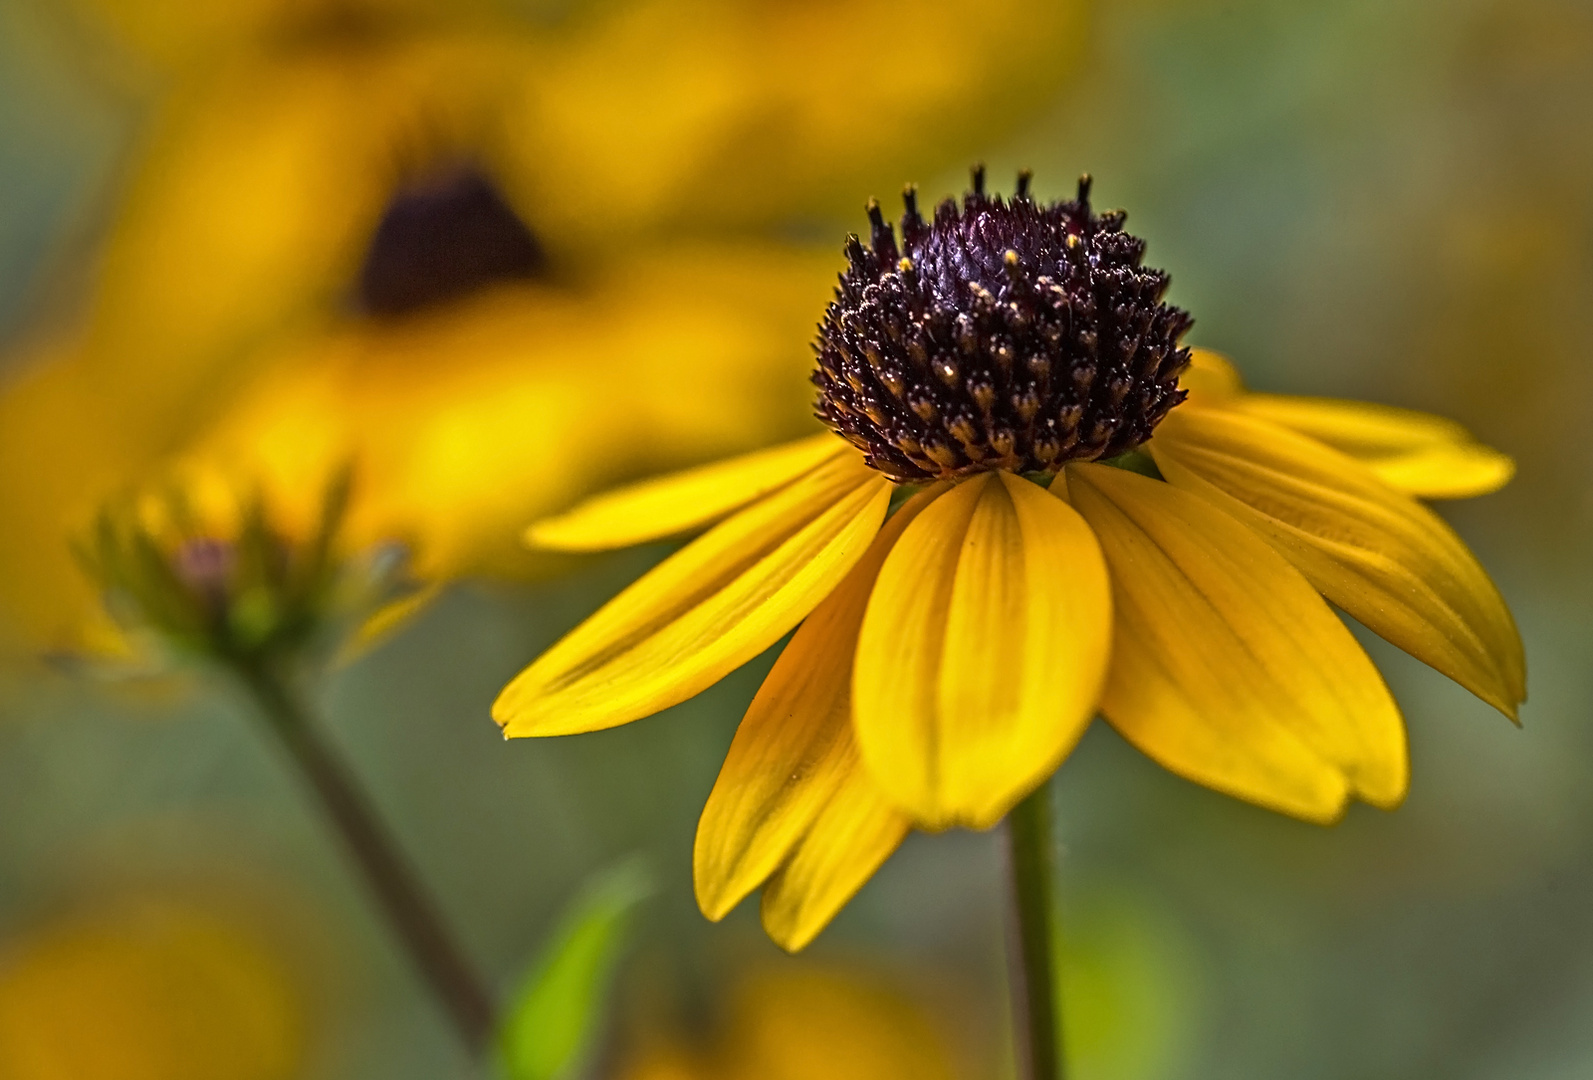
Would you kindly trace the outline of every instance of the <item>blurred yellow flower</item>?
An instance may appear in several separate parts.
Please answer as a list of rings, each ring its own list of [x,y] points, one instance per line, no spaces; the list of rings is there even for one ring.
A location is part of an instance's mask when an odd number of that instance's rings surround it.
[[[871,248],[849,239],[850,264],[818,335],[818,412],[833,432],[601,496],[530,530],[537,545],[595,551],[716,525],[636,582],[528,667],[500,694],[493,715],[511,737],[599,730],[655,713],[696,694],[796,629],[745,716],[698,827],[694,875],[702,911],[718,920],[761,883],[764,927],[786,949],[802,948],[893,851],[909,828],[991,827],[1056,769],[1098,711],[1155,761],[1196,782],[1314,822],[1334,821],[1352,798],[1391,808],[1405,796],[1408,774],[1402,717],[1375,667],[1328,602],[1513,718],[1526,690],[1522,645],[1502,597],[1462,541],[1413,495],[1482,494],[1508,479],[1510,463],[1437,418],[1358,405],[1245,394],[1221,357],[1180,347],[1189,316],[1161,302],[1167,275],[1140,266],[1144,243],[1122,232],[1123,214],[1092,212],[1085,178],[1076,200],[1042,206],[1028,197],[1026,175],[1011,202],[984,195],[982,173],[960,209],[948,199],[927,223],[909,196],[901,246],[875,206]]]
[[[703,1048],[657,1038],[629,1056],[614,1073],[621,1080],[860,1080],[947,1080],[956,1075],[948,1047],[923,1011],[897,991],[839,970],[807,969],[771,971],[743,981],[731,999],[728,1020],[711,1047]]]
[[[187,906],[149,902],[57,920],[10,944],[0,955],[0,1076],[15,1080],[281,1080],[298,1075],[304,1054],[304,1021],[292,981],[264,941],[226,919]]]
[[[63,542],[111,489],[174,452],[260,472],[280,500],[313,497],[329,471],[353,460],[361,479],[350,535],[410,539],[437,574],[514,564],[511,525],[606,478],[681,465],[796,429],[805,412],[796,328],[812,319],[806,303],[834,267],[830,255],[760,238],[825,216],[872,176],[911,174],[1017,123],[1067,76],[1081,38],[1078,2],[931,0],[906,17],[895,3],[652,0],[583,6],[536,24],[489,2],[459,6],[409,0],[260,0],[220,14],[209,4],[84,0],[83,16],[151,70],[161,96],[94,266],[92,294],[78,329],[34,348],[0,399],[0,493],[13,524],[0,539],[0,625],[35,641],[71,641],[92,598],[71,567]]]

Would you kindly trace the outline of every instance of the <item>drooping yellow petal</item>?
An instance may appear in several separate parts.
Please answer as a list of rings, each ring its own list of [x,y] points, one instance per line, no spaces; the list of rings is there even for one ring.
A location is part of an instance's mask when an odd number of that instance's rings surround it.
[[[940,484],[916,495],[889,519],[846,579],[811,613],[782,652],[742,720],[698,825],[694,850],[694,879],[698,904],[707,918],[717,921],[774,872],[860,766],[851,721],[851,681],[858,633],[878,571],[902,531],[945,487]]]
[[[1466,499],[1501,489],[1516,473],[1516,464],[1509,456],[1477,441],[1468,430],[1445,417],[1361,401],[1340,401],[1330,398],[1291,397],[1283,394],[1247,394],[1231,403],[1234,410],[1296,430],[1364,462],[1386,485],[1422,499]]]
[[[1026,480],[1003,473],[975,476],[936,500],[912,522],[886,560],[863,621],[854,676],[854,721],[864,762],[882,790],[925,828],[988,827],[1057,767],[1092,717],[1106,663],[1111,614],[1109,589],[1098,545],[1081,518],[1062,500]]]
[[[1189,365],[1179,377],[1179,386],[1189,392],[1191,401],[1216,404],[1243,395],[1243,385],[1237,369],[1225,356],[1206,349],[1192,348]]]
[[[882,522],[889,498],[890,482],[864,465],[859,454],[846,454],[831,460],[783,490],[739,512],[650,571],[560,641],[508,685],[493,706],[493,715],[509,737],[566,734],[610,727],[649,715],[693,696],[774,643],[830,593],[862,555]]]
[[[846,442],[827,432],[799,441],[645,481],[590,498],[564,514],[537,522],[527,530],[526,541],[535,546],[567,551],[594,551],[618,548],[677,535],[717,519],[781,487],[830,458],[848,450]]]
[[[1512,718],[1525,695],[1525,660],[1518,632],[1501,595],[1461,539],[1428,508],[1389,487],[1361,463],[1317,441],[1261,419],[1223,411],[1181,408],[1166,418],[1150,446],[1160,469],[1170,482],[1200,495],[1258,530],[1330,600],[1378,634],[1459,683]]]
[[[1109,719],[1133,744],[1172,771],[1205,785],[1308,820],[1332,821],[1351,794],[1387,807],[1402,799],[1408,778],[1403,724],[1390,694],[1365,652],[1302,575],[1245,526],[1199,498],[1159,481],[1104,465],[1072,465],[1068,469],[1070,496],[1099,538],[1111,571],[1116,623],[1112,664],[1101,706]]]
[[[823,929],[898,847],[910,827],[909,818],[881,793],[866,769],[855,759],[785,864],[765,884],[760,911],[766,933],[789,953],[801,950]]]

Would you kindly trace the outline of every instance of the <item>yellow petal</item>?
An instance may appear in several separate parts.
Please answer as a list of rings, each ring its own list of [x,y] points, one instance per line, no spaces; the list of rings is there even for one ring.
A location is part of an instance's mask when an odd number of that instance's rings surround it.
[[[1190,393],[1190,400],[1202,403],[1217,403],[1243,394],[1242,381],[1236,368],[1226,357],[1206,349],[1192,348],[1189,365],[1179,377],[1179,386]]]
[[[888,480],[864,466],[860,454],[843,454],[783,490],[739,512],[650,571],[550,649],[504,688],[492,711],[509,736],[555,735],[602,729],[647,716],[693,696],[773,644],[829,593],[864,553],[883,520],[891,489]]]
[[[938,485],[916,495],[889,519],[846,579],[811,613],[782,652],[742,720],[699,823],[694,850],[694,880],[698,903],[706,918],[717,921],[778,868],[860,764],[851,722],[851,680],[857,636],[873,585],[886,556],[904,529],[945,487]]]
[[[1383,807],[1401,800],[1408,780],[1404,731],[1394,700],[1365,652],[1302,575],[1245,526],[1193,495],[1156,480],[1105,465],[1069,466],[1069,493],[1101,542],[1111,572],[1116,621],[1113,661],[1102,703],[1108,719],[1136,746],[1171,770],[1204,785],[1310,820],[1331,821],[1351,794]]]
[[[1251,393],[1232,402],[1232,409],[1279,424],[1318,440],[1364,462],[1384,483],[1414,496],[1432,499],[1467,498],[1498,490],[1514,476],[1515,464],[1511,458],[1477,441],[1464,427],[1444,417],[1377,404],[1342,400]]]
[[[765,930],[775,942],[791,953],[805,948],[897,848],[909,829],[910,820],[885,797],[856,758],[786,863],[769,879],[762,894],[761,915]]]
[[[527,532],[527,541],[535,546],[568,551],[596,551],[623,547],[679,534],[717,519],[781,487],[848,448],[848,444],[828,431],[810,438],[653,479],[595,496],[561,515],[535,523]]]
[[[526,67],[526,105],[507,116],[509,171],[526,189],[521,198],[552,231],[579,238],[603,229],[626,239],[659,222],[689,221],[718,231],[856,211],[857,193],[885,178],[927,177],[961,147],[985,145],[1016,128],[1080,68],[1072,61],[1086,44],[1088,4],[1070,0],[917,0],[908,19],[899,0],[809,0],[800,4],[713,0],[684,7],[676,0],[633,0],[598,6],[566,21],[557,46]],[[862,64],[837,42],[867,42],[869,62]],[[896,133],[887,141],[873,137],[881,129]]]
[[[1387,640],[1458,682],[1512,718],[1525,695],[1525,661],[1519,635],[1506,605],[1484,570],[1456,534],[1428,508],[1387,486],[1362,464],[1314,440],[1258,418],[1217,410],[1179,409],[1160,426],[1150,448],[1168,481],[1198,494],[1260,531],[1331,601]]]
[[[438,582],[427,582],[414,590],[379,607],[357,627],[336,653],[335,664],[342,665],[352,663],[383,643],[427,609],[442,593],[444,586]]]
[[[969,479],[935,501],[910,524],[886,560],[863,621],[854,676],[854,722],[864,762],[884,792],[926,828],[988,827],[1056,768],[1092,717],[1107,659],[1111,614],[1109,590],[1098,545],[1081,518],[1062,500],[1026,480],[1002,472]]]

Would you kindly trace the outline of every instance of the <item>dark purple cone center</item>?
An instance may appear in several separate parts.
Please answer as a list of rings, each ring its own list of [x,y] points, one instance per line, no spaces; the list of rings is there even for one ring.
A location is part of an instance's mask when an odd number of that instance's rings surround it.
[[[484,174],[474,168],[462,167],[438,172],[399,191],[388,205],[370,243],[356,288],[356,302],[363,311],[379,315],[403,315],[462,297],[499,282],[533,279],[544,272],[547,258],[537,239]]]
[[[1186,312],[1162,302],[1169,276],[1141,265],[1146,244],[1123,230],[1123,212],[1093,213],[1089,203],[1089,177],[1081,179],[1077,199],[1042,206],[1029,196],[1026,172],[1010,202],[985,193],[982,167],[961,206],[947,198],[927,223],[919,214],[913,189],[906,191],[900,243],[875,204],[869,206],[872,229],[868,247],[853,235],[845,247],[849,263],[817,332],[817,414],[824,423],[863,451],[872,466],[903,483],[953,478],[985,470],[1053,473],[1069,461],[1116,456],[1145,442],[1164,415],[1185,397],[1176,382],[1190,355],[1179,343],[1193,321]]]

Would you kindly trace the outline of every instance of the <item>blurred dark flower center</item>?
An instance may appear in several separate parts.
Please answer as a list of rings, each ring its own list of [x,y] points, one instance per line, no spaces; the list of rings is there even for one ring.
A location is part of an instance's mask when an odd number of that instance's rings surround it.
[[[361,310],[378,315],[403,315],[467,295],[495,283],[536,278],[546,267],[546,256],[534,235],[485,175],[473,167],[457,167],[432,174],[399,190],[386,209],[372,239],[358,281],[356,301]]]
[[[1021,174],[1012,200],[986,195],[982,166],[961,206],[948,197],[928,223],[919,215],[915,190],[906,190],[901,246],[875,203],[870,203],[871,245],[852,235],[845,246],[849,262],[817,333],[817,414],[829,427],[861,449],[874,467],[898,480],[917,482],[995,469],[1053,473],[1069,460],[1090,460],[1125,453],[1147,440],[1156,424],[1184,397],[1176,382],[1190,355],[1179,341],[1193,322],[1187,312],[1160,302],[1170,280],[1164,272],[1140,266],[1146,244],[1123,230],[1123,212],[1093,213],[1089,201],[1090,178],[1081,178],[1076,200],[1041,205],[1028,196],[1029,174]]]

